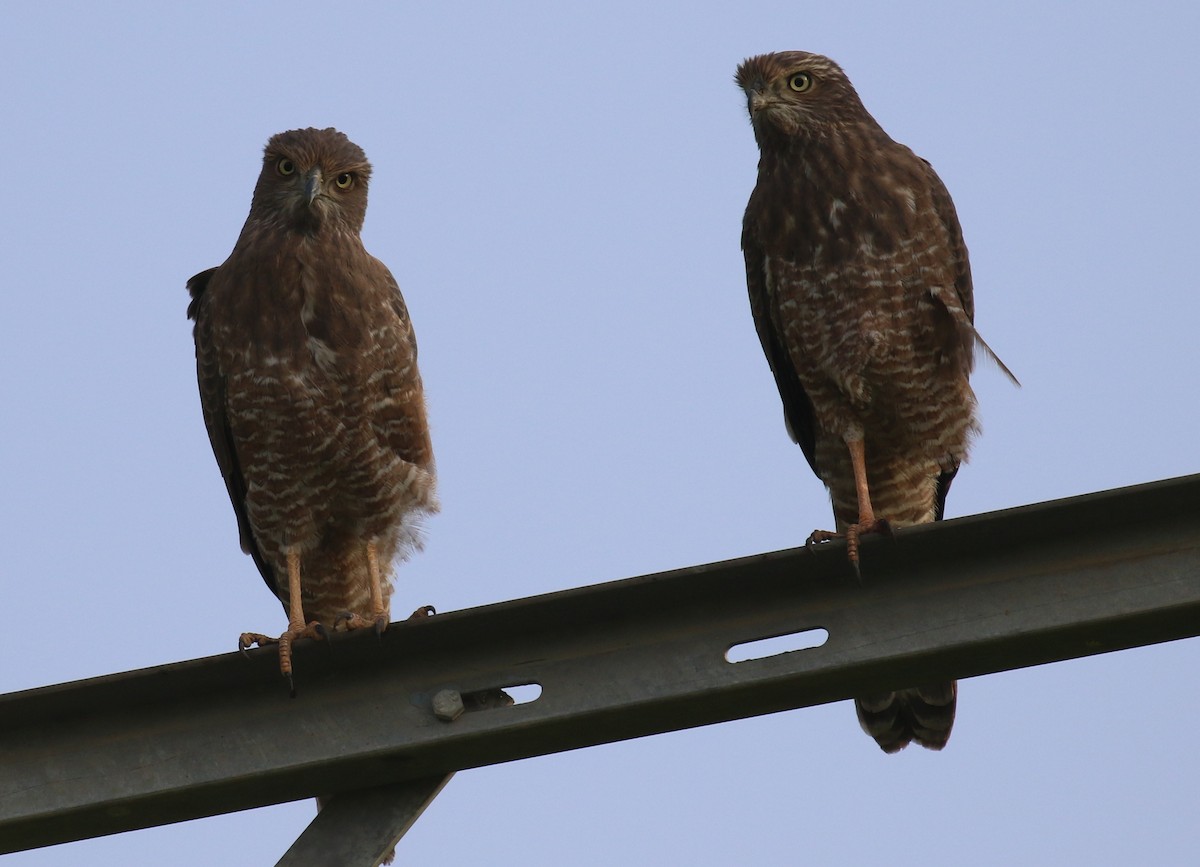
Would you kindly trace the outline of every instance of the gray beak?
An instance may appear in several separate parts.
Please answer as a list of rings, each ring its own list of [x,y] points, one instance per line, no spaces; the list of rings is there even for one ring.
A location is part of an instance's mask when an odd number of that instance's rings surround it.
[[[320,192],[321,188],[321,173],[319,168],[313,168],[305,178],[304,192],[306,203],[311,205]]]

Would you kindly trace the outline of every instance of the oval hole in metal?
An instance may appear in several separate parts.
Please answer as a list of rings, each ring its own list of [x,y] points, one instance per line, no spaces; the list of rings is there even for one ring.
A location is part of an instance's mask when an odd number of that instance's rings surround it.
[[[540,696],[542,692],[542,688],[540,684],[535,683],[505,687],[504,690],[513,700],[514,705],[519,705],[529,703],[537,700]]]
[[[828,640],[828,631],[821,627],[793,633],[736,644],[729,648],[726,654],[726,660],[731,663],[736,663],[775,656],[783,654],[822,646]]]
[[[463,694],[462,699],[467,712],[509,707],[532,702],[540,697],[542,690],[541,684],[529,683],[475,691]]]

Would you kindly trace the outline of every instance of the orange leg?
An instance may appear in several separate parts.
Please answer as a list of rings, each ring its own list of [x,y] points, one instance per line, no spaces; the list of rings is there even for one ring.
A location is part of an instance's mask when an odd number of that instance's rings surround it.
[[[871,503],[865,467],[865,448],[863,440],[852,440],[847,442],[847,446],[850,453],[852,468],[854,476],[856,492],[859,508],[859,525],[872,524],[876,521]]]
[[[292,646],[294,641],[300,638],[324,638],[324,630],[321,624],[315,621],[306,624],[304,615],[301,594],[300,558],[298,552],[289,550],[286,555],[287,561],[289,596],[289,621],[288,628],[278,639],[256,633],[243,633],[239,640],[239,648],[243,650],[255,645],[264,646],[271,644],[279,644],[280,672],[292,683]]]
[[[335,621],[335,629],[339,631],[373,627],[377,635],[381,635],[386,630],[390,620],[389,612],[383,601],[382,584],[382,572],[380,568],[376,542],[370,541],[366,546],[370,600],[370,609],[369,616],[364,616],[356,612],[344,612]]]
[[[377,547],[373,541],[367,544],[368,567],[370,586],[370,592],[371,614],[374,620],[376,631],[380,633],[385,630],[390,620],[389,613],[384,605],[382,593],[382,577],[378,559]]]
[[[808,544],[839,538],[845,538],[847,547],[847,555],[855,571],[856,575],[860,575],[859,562],[859,538],[863,533],[880,532],[887,532],[889,528],[886,520],[876,518],[871,502],[865,464],[865,447],[863,439],[846,441],[850,456],[858,504],[858,522],[848,525],[842,533],[818,530],[813,532],[808,539]]]
[[[334,624],[335,631],[345,631],[373,627],[378,637],[389,627],[390,612],[383,598],[383,575],[379,563],[377,546],[375,542],[368,542],[366,548],[370,597],[370,617],[348,611],[338,616]],[[419,619],[436,613],[433,606],[427,605],[416,610],[408,619]]]

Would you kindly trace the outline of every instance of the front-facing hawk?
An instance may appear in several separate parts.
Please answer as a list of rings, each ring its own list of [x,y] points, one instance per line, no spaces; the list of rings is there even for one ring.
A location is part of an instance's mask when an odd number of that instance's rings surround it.
[[[338,130],[309,128],[281,133],[269,139],[246,223],[227,261],[189,280],[201,404],[209,437],[237,518],[242,545],[288,613],[288,628],[278,640],[281,670],[291,679],[291,646],[295,638],[321,636],[326,628],[387,627],[392,561],[417,543],[421,517],[436,511],[434,464],[413,330],[403,298],[390,271],[364,249],[361,239],[371,168],[363,151]],[[277,641],[255,633],[246,633],[240,645]]]
[[[803,52],[785,52],[748,58],[738,68],[735,81],[744,92],[760,154],[757,183],[745,211],[742,238],[751,308],[758,335],[782,397],[788,430],[831,493],[837,532],[816,531],[810,541],[844,536],[851,561],[858,570],[859,534],[941,520],[948,490],[977,428],[975,397],[968,382],[976,345],[989,352],[974,328],[972,284],[966,248],[951,197],[930,164],[888,136],[867,111],[841,68],[827,57]],[[949,738],[955,711],[956,683],[946,682],[856,699],[859,721],[886,752],[895,752],[912,741],[939,750]]]

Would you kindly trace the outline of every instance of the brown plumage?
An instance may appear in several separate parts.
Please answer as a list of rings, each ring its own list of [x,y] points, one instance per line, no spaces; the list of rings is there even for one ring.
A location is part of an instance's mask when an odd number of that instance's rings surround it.
[[[930,165],[887,135],[866,110],[840,66],[823,56],[800,51],[751,57],[740,65],[735,80],[745,93],[760,154],[758,180],[746,210],[742,236],[751,306],[756,328],[782,398],[788,431],[831,493],[837,532],[815,531],[810,542],[845,536],[849,556],[857,572],[859,534],[941,519],[948,489],[976,431],[975,398],[968,381],[975,345],[983,345],[974,328],[972,286],[966,247],[950,195]],[[887,753],[897,751],[912,741],[939,750],[949,737],[955,711],[956,685],[950,682],[857,699],[859,722]]]
[[[362,150],[336,129],[281,132],[269,140],[248,217],[229,259],[189,280],[200,395],[209,437],[237,517],[241,543],[289,615],[288,630],[279,638],[281,670],[291,679],[290,647],[295,638],[320,636],[325,628],[385,627],[389,619],[391,563],[417,543],[420,518],[437,510],[433,457],[413,330],[400,290],[388,269],[364,249],[361,239],[371,168]],[[277,640],[247,632],[240,644],[273,643]]]

